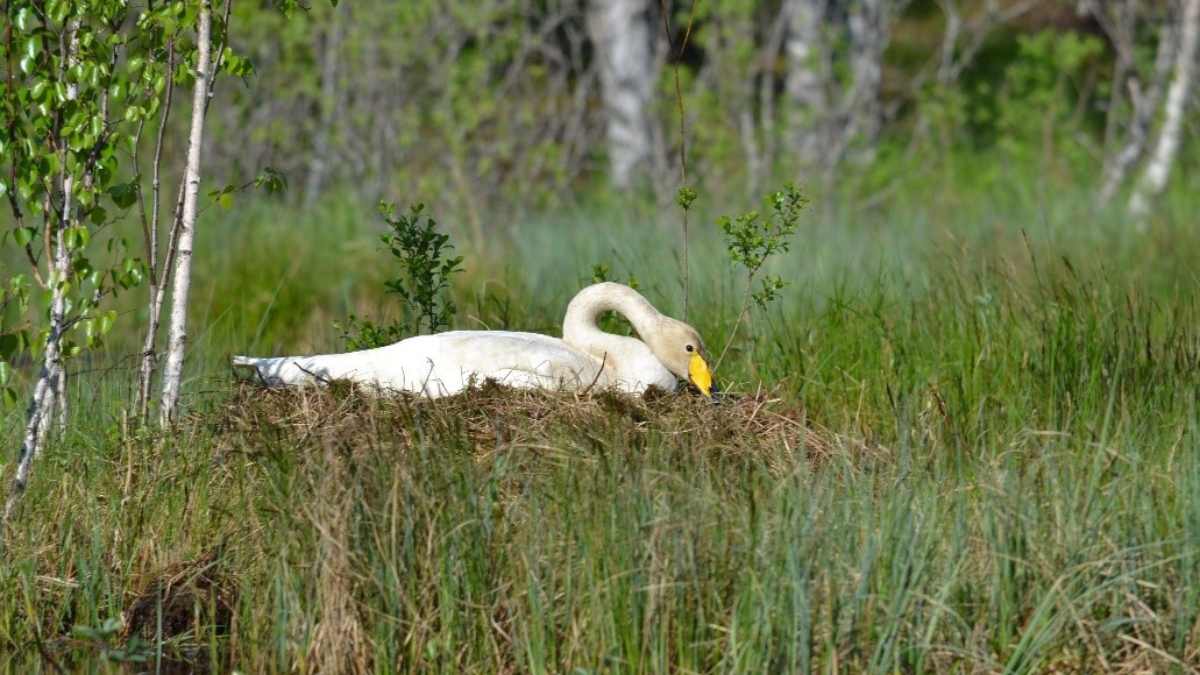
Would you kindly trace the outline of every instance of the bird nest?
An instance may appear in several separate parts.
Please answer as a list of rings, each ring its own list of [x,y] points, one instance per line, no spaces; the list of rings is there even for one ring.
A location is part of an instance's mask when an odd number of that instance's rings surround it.
[[[558,449],[586,446],[587,438],[631,448],[666,445],[698,453],[761,461],[782,472],[801,462],[818,462],[840,452],[877,453],[878,449],[814,425],[807,418],[803,406],[761,389],[752,395],[723,395],[716,403],[693,393],[669,393],[653,389],[640,397],[606,391],[579,393],[516,389],[489,381],[457,395],[435,399],[403,394],[383,398],[351,385],[274,389],[243,383],[226,405],[220,424],[224,431],[243,436],[270,428],[300,443],[313,440],[368,446],[391,440],[410,445],[420,442],[465,445],[481,458],[516,447]]]

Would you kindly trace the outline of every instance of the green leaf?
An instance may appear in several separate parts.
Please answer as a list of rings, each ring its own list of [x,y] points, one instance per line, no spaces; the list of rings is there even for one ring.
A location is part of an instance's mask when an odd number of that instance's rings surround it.
[[[49,81],[44,79],[39,79],[30,90],[30,97],[35,101],[42,102],[49,87]]]
[[[33,227],[21,227],[19,228],[15,228],[13,232],[13,238],[17,245],[23,247],[29,244],[33,239],[36,233]]]
[[[221,207],[225,209],[231,208],[233,204],[233,198],[232,193],[227,192],[223,192],[218,198],[218,202]]]
[[[136,181],[131,181],[127,183],[119,183],[110,187],[107,191],[114,203],[118,208],[125,209],[133,205],[136,201],[139,187]]]
[[[5,363],[21,350],[21,340],[18,334],[12,333],[4,333],[0,335],[0,364],[8,365]],[[0,374],[0,384],[4,384],[8,379]]]
[[[68,227],[66,233],[68,249],[74,250],[83,249],[91,240],[91,234],[86,227],[80,226],[75,227]]]
[[[258,188],[263,188],[269,193],[282,193],[287,191],[287,181],[285,175],[280,171],[272,167],[265,167],[262,172],[255,180],[254,185]]]

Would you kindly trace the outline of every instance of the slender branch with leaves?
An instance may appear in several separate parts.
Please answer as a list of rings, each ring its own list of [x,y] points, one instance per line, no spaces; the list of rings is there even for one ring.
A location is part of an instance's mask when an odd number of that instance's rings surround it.
[[[683,211],[681,221],[681,281],[683,293],[683,320],[687,320],[688,313],[690,284],[689,273],[689,217],[690,209],[697,196],[697,191],[688,185],[687,149],[686,140],[686,117],[679,71],[679,66],[690,39],[694,22],[696,5],[695,0],[691,3],[688,22],[683,38],[677,48],[674,44],[674,38],[670,24],[670,8],[666,0],[660,0],[660,10],[669,51],[674,53],[672,66],[676,103],[679,120],[679,145],[680,187],[677,194],[676,201]]]
[[[727,216],[719,219],[717,224],[724,234],[726,247],[732,262],[744,272],[746,280],[743,300],[731,333],[714,365],[714,370],[719,368],[728,350],[735,340],[741,325],[753,305],[763,309],[779,297],[779,293],[787,284],[781,276],[763,273],[764,267],[771,258],[788,251],[791,237],[797,230],[801,213],[808,204],[808,199],[794,184],[787,184],[783,190],[770,193],[764,201],[769,214],[765,216],[757,211],[751,211],[732,218]]]
[[[116,311],[104,307],[105,300],[140,283],[145,273],[142,260],[126,255],[125,241],[110,231],[117,217],[108,211],[114,204],[120,209],[120,184],[113,184],[122,159],[121,149],[137,136],[140,116],[157,113],[157,98],[140,69],[138,28],[130,28],[130,8],[117,0],[83,3],[9,0],[4,7],[6,23],[0,49],[4,75],[0,87],[0,153],[8,162],[7,176],[0,176],[0,194],[7,198],[14,227],[0,235],[0,245],[15,245],[23,254],[30,267],[0,282],[0,390],[8,400],[17,399],[12,363],[25,355],[42,363],[29,393],[26,422],[3,518],[8,521],[29,480],[34,458],[46,450],[56,415],[59,436],[67,432],[67,365],[70,359],[101,344],[116,320]]]
[[[384,282],[387,292],[400,296],[402,300],[403,321],[389,324],[380,324],[351,315],[345,323],[334,322],[350,349],[362,349],[382,346],[421,332],[435,333],[449,326],[458,309],[449,294],[452,275],[461,272],[463,257],[451,255],[454,248],[449,235],[439,230],[436,221],[425,214],[423,203],[410,206],[408,213],[397,213],[395,204],[380,201],[378,209],[390,229],[380,239],[400,267],[399,273]]]

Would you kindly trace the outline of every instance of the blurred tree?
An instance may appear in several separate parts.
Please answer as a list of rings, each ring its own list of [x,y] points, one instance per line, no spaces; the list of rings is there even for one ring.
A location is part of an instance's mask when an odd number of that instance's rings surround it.
[[[331,18],[324,22],[324,31],[313,31],[314,37],[320,37],[320,45],[315,48],[320,58],[320,97],[317,102],[320,113],[312,157],[303,197],[306,205],[312,206],[324,184],[329,167],[333,133],[339,126],[343,100],[339,85],[339,57],[342,50],[343,24],[351,3],[342,3],[333,9]]]
[[[1200,39],[1200,0],[1183,0],[1179,15],[1179,43],[1175,56],[1174,72],[1168,93],[1163,105],[1163,122],[1160,129],[1157,143],[1147,163],[1143,174],[1130,199],[1129,212],[1137,221],[1140,228],[1146,227],[1144,221],[1150,210],[1150,200],[1162,192],[1166,185],[1180,144],[1183,127],[1183,119],[1195,77],[1197,50]]]
[[[588,28],[599,70],[607,133],[607,148],[613,184],[619,188],[629,188],[638,176],[648,170],[652,155],[652,134],[651,107],[657,73],[653,56],[652,41],[657,33],[652,26],[653,8],[648,0],[592,0],[588,10]]]
[[[829,12],[829,0],[785,0],[788,22],[787,43],[788,71],[786,86],[790,105],[789,146],[803,163],[811,165],[819,162],[826,142],[826,127],[831,123],[828,91],[832,77],[832,50],[830,46],[826,18]]]
[[[398,3],[363,0],[332,8],[320,2],[289,20],[258,4],[240,3],[233,19],[240,25],[232,44],[256,64],[254,87],[230,88],[230,104],[214,109],[211,163],[224,181],[237,183],[259,166],[270,164],[298,180],[294,196],[309,202],[329,190],[349,190],[371,203],[387,196],[420,195],[434,208],[465,217],[477,235],[495,216],[488,209],[499,205],[535,208],[573,198],[569,185],[594,167],[594,151],[603,145],[603,114],[596,104],[599,77],[592,63],[584,0],[414,0]]]
[[[786,0],[789,28],[786,47],[789,60],[787,91],[790,100],[789,123],[791,148],[802,165],[820,168],[828,175],[850,154],[867,161],[872,157],[882,123],[881,91],[884,54],[890,39],[893,24],[909,0]]]
[[[1109,203],[1126,179],[1129,171],[1144,154],[1153,121],[1171,71],[1179,36],[1177,22],[1137,0],[1121,0],[1111,3],[1086,0],[1079,7],[1096,19],[1108,38],[1114,52],[1113,73],[1107,105],[1104,137],[1105,159],[1099,196],[1100,204]],[[1140,25],[1158,22],[1158,43],[1153,63],[1148,66],[1138,54],[1141,48],[1137,39]],[[1124,101],[1128,89],[1128,106]]]

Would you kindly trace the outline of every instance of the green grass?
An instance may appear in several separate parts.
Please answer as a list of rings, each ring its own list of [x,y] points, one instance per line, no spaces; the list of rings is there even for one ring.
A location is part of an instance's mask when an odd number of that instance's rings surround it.
[[[15,672],[121,668],[119,658],[190,659],[222,671],[657,672],[1188,672],[1200,666],[1200,310],[1196,300],[1196,201],[1177,190],[1149,234],[1135,236],[1119,216],[1093,210],[1084,191],[1045,195],[1032,182],[996,192],[892,200],[884,211],[823,202],[777,270],[793,283],[781,305],[755,315],[721,370],[732,397],[716,409],[694,398],[546,397],[485,390],[455,401],[370,401],[350,391],[268,395],[231,387],[227,355],[337,349],[331,321],[352,312],[387,319],[389,301],[377,291],[388,264],[375,245],[370,212],[342,201],[305,214],[264,203],[207,214],[198,263],[189,417],[178,433],[164,439],[132,429],[119,414],[130,386],[127,371],[105,369],[130,349],[134,336],[115,336],[110,354],[74,379],[74,430],[39,463],[0,564],[0,662]],[[456,287],[461,326],[555,331],[568,298],[603,261],[619,280],[634,274],[656,305],[679,314],[675,214],[632,213],[598,205],[491,230],[486,241],[464,246],[468,270]],[[693,220],[690,318],[716,351],[729,333],[741,291],[714,236],[712,204]],[[12,448],[22,411],[7,410],[0,438]]]

